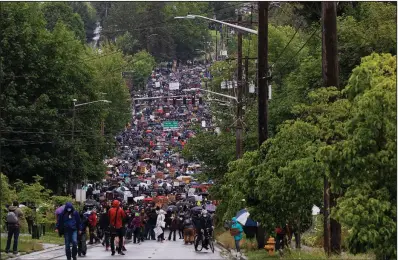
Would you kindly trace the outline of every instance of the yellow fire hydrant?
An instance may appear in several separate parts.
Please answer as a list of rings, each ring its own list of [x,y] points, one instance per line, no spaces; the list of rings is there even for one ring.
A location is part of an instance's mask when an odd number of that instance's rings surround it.
[[[266,249],[269,255],[272,256],[274,255],[275,247],[275,243],[276,245],[275,239],[272,237],[270,237],[267,242],[267,245],[264,246],[264,249]]]

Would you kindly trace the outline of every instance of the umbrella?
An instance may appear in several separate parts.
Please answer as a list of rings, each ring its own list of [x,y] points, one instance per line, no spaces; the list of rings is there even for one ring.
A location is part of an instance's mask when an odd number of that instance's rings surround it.
[[[257,227],[258,225],[259,224],[250,218],[248,218],[244,226],[247,227]]]
[[[152,198],[148,197],[150,198],[146,198],[142,201],[147,202],[152,202],[153,200],[153,198]]]
[[[60,207],[56,209],[55,214],[58,215],[59,215],[64,211],[65,205],[64,205],[60,206]]]
[[[172,205],[168,207],[167,210],[168,211],[177,211],[177,206],[173,205]]]
[[[140,197],[135,197],[132,199],[136,202],[142,200],[146,199],[145,198],[145,196],[138,196]]]
[[[243,225],[245,225],[247,221],[249,216],[250,216],[250,213],[245,209],[243,209],[239,211],[236,215],[237,221]]]
[[[193,211],[202,211],[202,207],[197,206],[195,207],[194,207],[190,210]]]
[[[216,210],[216,206],[211,204],[207,204],[206,206],[206,210],[210,212],[215,212]]]
[[[151,161],[151,158],[146,158],[144,159],[142,160],[144,161]]]

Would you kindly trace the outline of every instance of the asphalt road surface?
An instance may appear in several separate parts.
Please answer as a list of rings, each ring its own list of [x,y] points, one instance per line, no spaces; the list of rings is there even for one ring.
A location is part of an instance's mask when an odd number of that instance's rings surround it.
[[[98,259],[146,259],[202,259],[227,259],[226,253],[216,246],[213,254],[211,250],[204,249],[200,252],[195,252],[194,245],[184,245],[183,240],[178,239],[177,241],[165,241],[163,244],[156,241],[146,241],[140,244],[127,243],[125,246],[127,250],[124,256],[116,254],[112,257],[110,251],[105,251],[105,248],[101,244],[93,246],[89,246],[87,254],[85,257],[77,258],[81,260]],[[66,259],[64,247],[44,253],[37,252],[33,254],[22,256],[14,259],[28,260],[29,259],[53,259],[62,260]]]

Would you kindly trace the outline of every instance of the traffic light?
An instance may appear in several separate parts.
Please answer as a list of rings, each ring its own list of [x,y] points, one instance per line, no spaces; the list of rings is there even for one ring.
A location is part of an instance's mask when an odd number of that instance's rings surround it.
[[[183,104],[186,105],[186,97],[183,97]]]
[[[199,104],[202,105],[203,104],[203,100],[202,97],[199,97]]]
[[[176,106],[176,98],[173,98],[173,106]]]

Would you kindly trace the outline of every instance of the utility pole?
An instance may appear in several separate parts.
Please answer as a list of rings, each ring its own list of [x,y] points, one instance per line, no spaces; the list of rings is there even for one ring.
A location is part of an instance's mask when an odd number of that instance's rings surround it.
[[[75,149],[74,140],[75,125],[76,107],[76,101],[74,98],[73,103],[73,111],[72,126],[71,141],[72,145],[71,150],[71,164],[70,173],[68,177],[68,192],[73,192],[72,189],[72,182],[74,167],[74,147]]]
[[[216,44],[215,49],[215,58],[217,62],[218,60],[218,47],[217,49],[218,45],[217,47],[218,43],[218,38],[217,40],[218,36],[218,25],[216,25],[216,40],[215,44],[216,42],[215,46]]]
[[[243,104],[242,99],[243,90],[242,69],[242,33],[239,29],[238,32],[238,74],[237,72],[238,76],[237,82],[238,80],[237,93],[237,115],[236,136],[236,155],[237,159],[242,158],[243,154],[242,125],[242,116],[243,112],[242,105]],[[240,24],[242,17],[240,12],[239,10],[238,19],[238,24]]]
[[[337,21],[336,2],[322,2],[322,22],[323,26],[322,35],[322,66],[324,86],[327,87],[333,86],[338,87],[339,83],[338,53],[337,48]],[[324,250],[327,255],[334,253],[341,254],[341,225],[335,220],[330,217],[330,211],[332,207],[336,206],[336,195],[331,193],[331,187],[326,175],[324,178]]]
[[[269,3],[260,1],[258,4],[258,65],[257,82],[258,80],[258,132],[259,148],[263,142],[267,140],[268,136],[268,82],[267,76],[268,68],[268,9]]]
[[[249,93],[249,75],[248,70],[249,72],[248,64],[249,66],[248,60],[249,62],[249,57],[247,56],[245,56],[245,96],[247,100]]]

